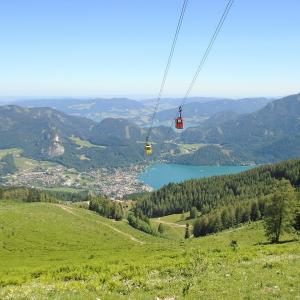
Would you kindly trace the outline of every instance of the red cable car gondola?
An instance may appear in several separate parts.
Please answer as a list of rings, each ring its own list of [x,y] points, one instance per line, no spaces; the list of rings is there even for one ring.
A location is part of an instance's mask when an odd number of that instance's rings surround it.
[[[175,120],[175,125],[176,129],[183,129],[184,127],[184,122],[182,116],[182,108],[180,105],[179,110],[179,118],[178,116]]]

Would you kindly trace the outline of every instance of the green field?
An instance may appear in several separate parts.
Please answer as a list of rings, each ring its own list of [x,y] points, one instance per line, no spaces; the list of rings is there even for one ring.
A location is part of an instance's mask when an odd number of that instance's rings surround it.
[[[103,218],[89,211],[71,206],[41,203],[25,203],[0,200],[0,299],[152,299],[168,297],[178,299],[296,299],[300,297],[300,242],[292,240],[292,236],[283,237],[284,243],[276,245],[267,244],[262,229],[262,224],[258,222],[210,236],[196,239],[182,240],[183,227],[174,226],[178,223],[178,215],[151,221],[156,225],[162,220],[171,224],[165,224],[167,231],[165,238],[151,236],[131,228],[125,221],[117,222]],[[232,240],[236,240],[238,244],[237,250],[233,250],[229,245]]]
[[[56,166],[57,164],[47,161],[39,161],[28,158],[21,156],[15,156],[14,159],[16,166],[20,171],[25,170],[31,170],[38,167],[43,169],[47,169],[47,168]]]
[[[198,143],[200,144],[178,144],[180,151],[180,153],[184,154],[194,152],[200,149],[201,148],[206,146],[208,144],[204,144]]]
[[[0,149],[0,159],[9,154],[13,154],[14,156],[19,155],[22,153],[22,150],[17,148],[11,148],[7,149]]]
[[[90,148],[95,147],[102,148],[106,148],[105,146],[97,145],[90,143],[89,141],[80,139],[79,137],[72,136],[69,138],[79,146],[82,148],[83,147]]]
[[[17,148],[11,148],[7,149],[1,149],[0,152],[0,159],[7,155],[12,154],[14,158],[14,160],[16,167],[19,171],[27,170],[31,170],[38,167],[46,169],[47,168],[55,166],[56,164],[52,162],[48,161],[39,161],[26,157],[22,156],[22,150]]]

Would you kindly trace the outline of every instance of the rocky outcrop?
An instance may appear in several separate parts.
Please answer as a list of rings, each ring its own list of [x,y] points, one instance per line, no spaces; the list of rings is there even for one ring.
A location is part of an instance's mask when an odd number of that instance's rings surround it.
[[[42,149],[42,154],[52,158],[53,157],[59,156],[64,154],[65,150],[65,149],[62,142],[61,143],[60,137],[56,134],[52,135],[52,137],[49,133],[47,136],[47,138],[51,140],[50,146],[46,149]]]

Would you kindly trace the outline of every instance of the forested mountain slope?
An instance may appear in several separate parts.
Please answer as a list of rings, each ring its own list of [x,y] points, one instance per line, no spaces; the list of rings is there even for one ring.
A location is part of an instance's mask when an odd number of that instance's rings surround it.
[[[218,207],[232,205],[236,205],[252,199],[258,199],[272,193],[272,191],[276,185],[277,180],[285,178],[289,180],[294,187],[299,187],[300,183],[300,159],[282,162],[274,165],[262,166],[239,174],[213,177],[202,179],[191,180],[178,184],[169,184],[139,200],[136,205],[137,210],[141,210],[145,214],[151,217],[156,216],[162,216],[189,210],[193,207],[197,207],[197,209],[203,213],[207,213]]]
[[[170,162],[199,165],[233,165],[255,163],[257,164],[275,162],[300,156],[300,104],[299,95],[293,95],[269,103],[262,109],[253,113],[240,115],[228,112],[221,112],[207,120],[197,127],[187,128],[181,134],[163,126],[153,128],[151,138],[153,145],[154,154],[150,159],[164,158]],[[128,120],[119,118],[107,118],[98,123],[86,118],[71,116],[50,108],[29,108],[10,105],[0,107],[0,149],[17,148],[23,150],[23,155],[38,160],[48,160],[58,162],[68,167],[74,167],[80,170],[86,170],[103,166],[122,166],[143,161],[145,157],[144,150],[144,143],[147,133],[147,128],[140,127]],[[197,149],[189,152],[181,151],[185,144],[198,144]],[[248,100],[244,100],[248,108]],[[210,100],[209,104],[215,103]]]
[[[278,161],[296,157],[300,155],[300,94],[296,94],[272,102],[259,111],[248,114],[245,114],[233,119],[215,123],[209,122],[201,126],[187,129],[181,136],[182,143],[198,143],[217,144],[223,146],[230,152],[229,156],[236,161],[253,161],[257,163],[277,162]],[[196,160],[190,155],[191,160]],[[184,157],[186,162],[189,158]]]
[[[26,108],[11,105],[7,106],[0,106],[0,149],[17,148],[23,150],[23,155],[39,160],[48,160],[58,162],[70,167],[74,167],[81,170],[103,166],[120,166],[142,161],[145,158],[144,153],[144,142],[146,134],[146,130],[138,127],[129,121],[122,119],[106,119],[99,123],[80,117],[70,116],[56,110],[49,108]],[[154,128],[152,137],[154,141],[160,141],[164,140],[167,130],[165,127]],[[154,158],[159,154],[163,147],[169,148],[171,146],[161,144],[155,149]],[[87,147],[85,141],[91,142]]]

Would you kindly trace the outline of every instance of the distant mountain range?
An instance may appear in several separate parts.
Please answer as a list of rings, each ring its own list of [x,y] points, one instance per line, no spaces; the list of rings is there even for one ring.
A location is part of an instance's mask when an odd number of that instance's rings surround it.
[[[240,161],[252,161],[256,163],[261,163],[274,162],[294,157],[300,156],[300,94],[295,94],[269,103],[263,108],[255,112],[231,117],[227,116],[219,122],[206,121],[200,126],[188,129],[181,134],[181,141],[185,143],[200,143],[216,145],[214,147],[219,149],[225,156],[233,162]],[[192,154],[176,159],[177,162],[194,163],[198,163],[196,157],[201,158],[201,153],[206,148],[202,148]],[[221,149],[226,149],[226,151],[221,151]],[[199,163],[203,163],[200,159]]]
[[[124,119],[106,119],[99,123],[93,121],[82,117],[72,116],[66,114],[50,108],[27,108],[10,105],[8,106],[0,106],[0,149],[18,148],[22,150],[24,156],[40,160],[48,160],[57,162],[69,167],[74,167],[81,170],[86,170],[91,168],[127,165],[133,163],[139,162],[145,159],[144,150],[144,144],[146,133],[146,129],[140,128],[129,121]],[[153,138],[154,142],[160,142],[165,139],[166,132],[166,128],[156,128],[153,131]],[[154,159],[160,152],[161,146],[155,148]],[[166,149],[172,146],[166,145]]]
[[[161,110],[162,110],[179,107],[182,102],[182,98],[162,98],[159,106]],[[193,103],[206,103],[215,101],[220,100],[220,98],[214,97],[188,97],[185,102],[186,104]],[[155,106],[157,102],[156,98],[152,99],[148,99],[140,101],[145,105],[148,106],[153,107]]]
[[[86,117],[98,122],[106,118],[125,118],[140,126],[148,126],[155,106],[157,101],[156,99],[143,100],[139,101],[126,98],[103,99],[99,98],[89,99],[79,99],[63,98],[61,99],[37,99],[21,101],[15,101],[15,105],[26,107],[49,107],[63,112],[70,115],[77,116]],[[187,99],[184,108],[183,114],[187,121],[189,126],[195,126],[201,124],[202,121],[220,112],[233,112],[239,114],[252,112],[261,108],[271,101],[271,99],[263,98],[253,98],[237,100],[201,97],[192,97]],[[159,111],[155,120],[155,125],[167,125],[168,121],[173,119],[176,114],[182,99],[178,98],[164,98],[160,100]]]
[[[103,99],[99,98],[89,99],[79,99],[64,98],[60,99],[39,99],[20,101],[15,102],[16,105],[26,107],[49,107],[63,112],[70,115],[85,117],[89,118],[95,121],[100,121],[106,118],[111,117],[122,117],[130,119],[134,121],[139,121],[135,119],[138,115],[142,111],[147,114],[147,109],[145,105],[141,102],[135,100],[124,98]]]
[[[186,103],[183,108],[183,116],[186,118],[212,117],[216,114],[223,112],[232,112],[236,114],[240,114],[249,113],[256,111],[262,108],[271,101],[271,99],[263,98],[251,98],[249,99],[234,100],[226,99],[221,99],[211,100],[208,102],[198,102]],[[162,121],[174,118],[177,112],[177,108],[160,111],[157,115],[157,118]]]
[[[60,99],[40,99],[20,101],[15,103],[21,106],[32,107],[49,107],[55,109],[60,110],[66,113],[72,114],[82,111],[88,112],[99,111],[104,111],[121,110],[140,109],[144,107],[143,103],[138,101],[126,98],[121,98],[103,99],[99,98],[89,99],[79,99],[64,98]]]
[[[219,100],[212,99],[206,102],[191,103],[186,106],[191,109],[191,116],[197,120],[195,108],[202,107],[201,117],[206,113],[206,119],[201,121],[199,125],[188,128],[182,132],[175,132],[164,126],[157,126],[153,129],[151,139],[153,143],[154,155],[150,159],[162,158],[171,162],[200,165],[265,163],[278,161],[300,156],[300,94],[290,96],[270,102],[269,99]],[[56,104],[57,107],[69,112],[68,114],[52,108],[42,107],[24,107],[13,105],[0,106],[0,149],[17,148],[22,150],[24,156],[40,160],[48,160],[60,163],[68,167],[74,167],[80,170],[86,170],[100,167],[123,166],[145,160],[144,143],[148,129],[144,127],[137,126],[132,120],[121,118],[105,118],[100,123],[84,117],[71,115],[76,111],[93,111],[93,107],[101,107],[102,111],[117,110],[125,112],[128,107],[128,111],[143,109],[147,105],[137,101],[128,99],[102,100],[98,99],[93,106],[88,102],[83,105],[81,100],[66,99],[65,102],[61,100],[51,100],[47,103],[43,100],[25,101],[26,106]],[[1,164],[6,166],[12,159],[8,157]],[[185,114],[189,117],[189,110],[185,109]],[[162,111],[158,114],[167,113]]]

